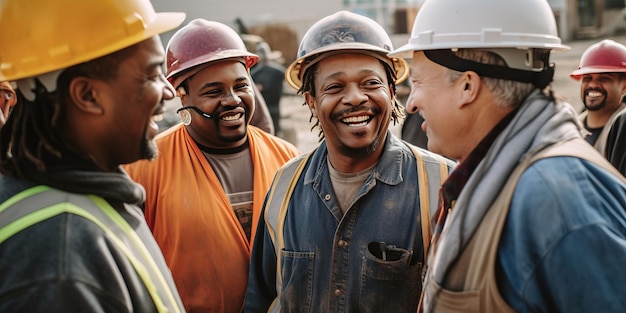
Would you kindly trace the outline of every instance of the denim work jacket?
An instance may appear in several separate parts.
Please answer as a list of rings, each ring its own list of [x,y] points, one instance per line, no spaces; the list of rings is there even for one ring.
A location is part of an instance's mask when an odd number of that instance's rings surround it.
[[[555,157],[539,161],[530,167],[522,176],[515,190],[505,227],[500,240],[497,260],[498,286],[504,300],[517,312],[626,312],[626,213],[626,186],[616,177],[590,162],[570,157]]]
[[[261,216],[252,253],[249,282],[244,312],[266,312],[270,306],[273,312],[279,307],[282,312],[415,312],[421,289],[421,272],[423,261],[423,254],[416,161],[413,152],[400,140],[389,132],[382,156],[358,193],[355,200],[344,215],[338,205],[330,179],[327,163],[327,148],[324,141],[313,153],[299,178],[289,202],[284,224],[284,249],[280,251],[282,284],[279,284],[281,297],[277,299],[276,275],[277,261],[274,238],[270,235],[264,216]]]

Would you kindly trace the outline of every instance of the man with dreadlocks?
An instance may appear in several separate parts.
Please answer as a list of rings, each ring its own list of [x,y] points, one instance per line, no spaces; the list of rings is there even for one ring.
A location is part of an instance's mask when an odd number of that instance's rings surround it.
[[[244,312],[415,312],[421,285],[421,271],[424,253],[430,237],[430,213],[436,210],[439,186],[454,163],[439,156],[401,141],[388,130],[389,125],[403,117],[403,108],[395,99],[395,86],[408,76],[408,64],[402,59],[385,56],[392,48],[391,41],[381,26],[367,17],[342,11],[319,20],[307,32],[301,42],[297,60],[287,68],[286,81],[303,95],[320,131],[321,143],[313,152],[293,160],[278,172],[266,200],[254,242]]]
[[[15,106],[0,132],[0,300],[0,312],[184,312],[182,304],[165,261],[146,224],[138,204],[144,201],[144,189],[129,178],[119,165],[142,159],[153,159],[157,153],[153,139],[159,130],[152,119],[164,111],[164,100],[174,98],[174,91],[161,72],[165,57],[159,34],[178,27],[186,16],[182,13],[156,13],[148,0],[102,0],[98,1],[64,0],[51,2],[46,0],[5,0],[0,7],[0,25],[12,31],[0,33],[0,41],[13,43],[0,49],[0,81],[16,81],[19,105]]]

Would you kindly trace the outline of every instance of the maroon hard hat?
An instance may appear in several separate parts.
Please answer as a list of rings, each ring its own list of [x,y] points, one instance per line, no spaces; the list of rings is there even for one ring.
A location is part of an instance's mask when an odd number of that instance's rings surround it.
[[[581,57],[580,64],[577,70],[573,71],[569,76],[575,79],[578,80],[585,74],[596,73],[626,73],[626,47],[623,45],[612,40],[607,39],[594,44],[587,48],[583,53]]]
[[[218,22],[201,19],[195,19],[180,29],[173,35],[168,43],[166,50],[167,60],[167,66],[166,75],[171,84],[176,88],[186,79],[202,69],[201,65],[211,62],[231,58],[241,58],[245,64],[246,68],[253,66],[258,60],[258,56],[247,51],[246,47],[240,36],[233,29],[226,25]]]

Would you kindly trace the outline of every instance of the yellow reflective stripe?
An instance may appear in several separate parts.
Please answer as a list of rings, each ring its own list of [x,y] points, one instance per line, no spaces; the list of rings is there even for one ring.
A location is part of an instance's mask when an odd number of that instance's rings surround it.
[[[277,171],[276,176],[276,183],[272,184],[272,185],[269,191],[267,202],[267,206],[268,210],[266,210],[264,217],[266,226],[272,242],[276,242],[275,239],[275,231],[274,226],[273,228],[274,223],[270,222],[269,218],[270,216],[269,211],[272,207],[273,200],[277,186],[279,185],[279,182],[286,167],[282,167]]]
[[[424,260],[426,258],[432,234],[431,235],[430,214],[430,204],[429,193],[428,178],[426,172],[426,166],[423,157],[415,147],[410,146],[412,151],[415,155],[418,178],[418,184],[420,203],[420,215],[423,244]]]
[[[32,187],[21,192],[13,196],[4,202],[0,204],[0,212],[4,211],[6,209],[16,203],[26,198],[38,193],[49,190],[51,188],[43,185],[37,185],[39,186]]]
[[[268,198],[265,205],[265,223],[271,240],[274,244],[276,259],[276,268],[277,296],[270,305],[268,312],[280,312],[280,306],[278,301],[282,284],[282,276],[280,252],[284,247],[284,243],[283,228],[290,198],[303,169],[313,152],[311,152],[298,159],[294,159],[289,163],[278,170],[273,183],[268,193]],[[292,172],[291,164],[298,162]],[[278,214],[274,216],[275,210],[278,210]],[[284,175],[286,170],[289,177]],[[277,199],[274,198],[278,191]],[[289,184],[285,184],[288,179]]]
[[[151,255],[137,234],[116,210],[104,199],[90,194],[89,197],[95,204],[99,206],[106,215],[113,220],[134,243],[139,249],[145,259],[153,269],[153,271],[162,286],[165,293],[176,312],[180,312],[178,309],[177,302],[166,281]],[[167,311],[167,309],[161,301],[160,297],[158,297],[160,305],[162,305],[164,310]],[[151,287],[155,287],[153,283]]]
[[[34,212],[21,217],[0,229],[0,244],[12,236],[26,228],[60,214],[65,213],[75,214],[89,220],[105,231],[126,256],[133,266],[144,283],[153,301],[158,312],[169,312],[169,310],[162,300],[155,285],[146,269],[132,253],[126,245],[116,236],[114,232],[101,221],[84,209],[69,202],[63,202],[39,209]],[[146,254],[147,249],[137,235],[128,224],[104,199],[94,196],[90,196],[91,200],[102,209],[102,211],[114,221],[134,243],[141,251],[145,259],[149,262],[160,281],[165,286],[164,290],[168,295],[176,312],[179,312],[177,304],[171,292],[154,261],[150,254]],[[51,189],[46,186],[37,186],[28,189],[12,197],[0,205],[0,213],[16,203],[29,197]]]
[[[0,244],[15,234],[19,232],[28,227],[59,214],[64,212],[62,208],[54,208],[60,205],[56,205],[43,209],[41,209],[35,212],[25,216],[15,221],[0,229]]]
[[[287,211],[288,209],[288,204],[299,177],[306,163],[307,157],[302,160],[298,165],[295,172],[293,177],[289,183],[287,191],[284,196],[282,201],[278,219],[277,229],[278,249],[279,253],[283,250],[284,246],[284,238],[283,229]],[[277,255],[277,269],[281,269],[280,255]],[[281,283],[282,281],[282,270],[278,272]]]
[[[156,286],[152,282],[146,270],[136,258],[132,254],[121,240],[105,225],[91,214],[83,209],[71,203],[66,202],[57,204],[44,208],[40,209],[17,220],[0,230],[0,244],[11,236],[27,227],[63,213],[69,213],[77,215],[87,219],[95,224],[105,231],[123,252],[129,260],[137,272],[144,282],[148,291],[152,297],[156,307],[159,312],[168,312],[168,310],[162,302],[156,290]]]

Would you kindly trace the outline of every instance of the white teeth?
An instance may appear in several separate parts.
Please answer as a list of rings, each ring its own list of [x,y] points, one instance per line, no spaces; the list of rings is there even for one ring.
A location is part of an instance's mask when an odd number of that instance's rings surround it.
[[[587,93],[588,96],[593,97],[600,97],[604,95],[600,92],[597,92],[591,91]]]
[[[222,117],[221,119],[225,121],[231,121],[238,120],[241,116],[241,114],[236,114],[234,115],[230,115]]]
[[[342,122],[347,123],[362,123],[367,121],[368,119],[369,121],[369,116],[362,115],[360,116],[355,116],[342,119]]]
[[[164,117],[163,114],[160,114],[152,116],[152,120],[155,122],[157,122],[162,121]]]

